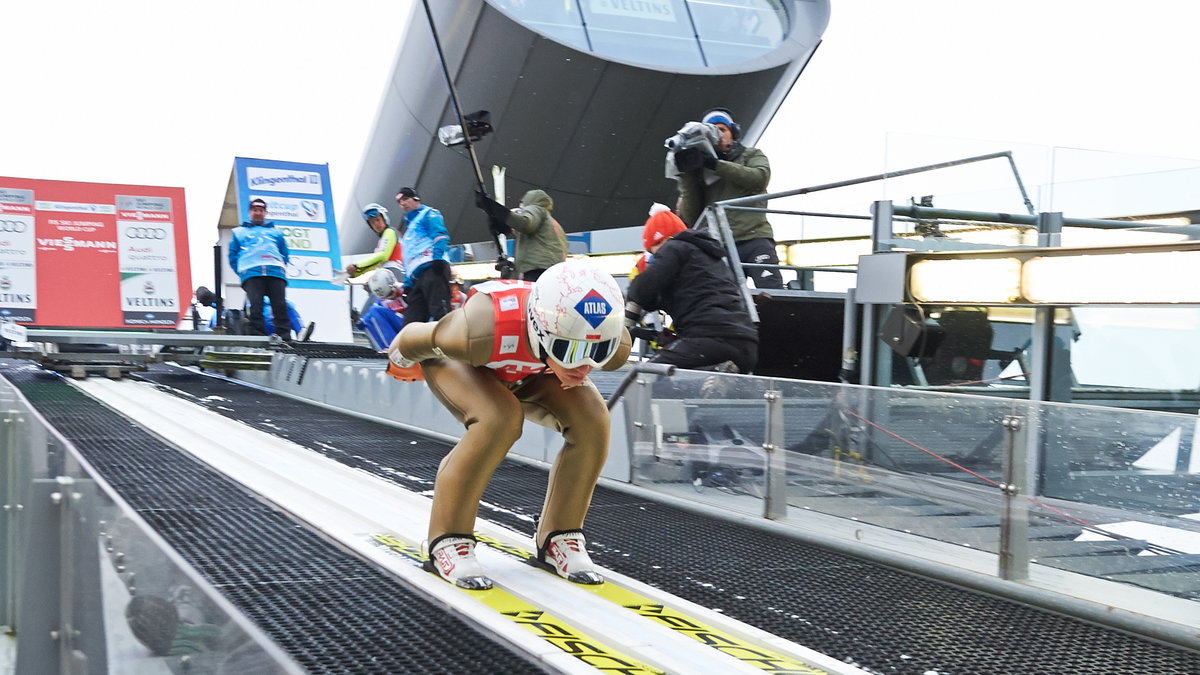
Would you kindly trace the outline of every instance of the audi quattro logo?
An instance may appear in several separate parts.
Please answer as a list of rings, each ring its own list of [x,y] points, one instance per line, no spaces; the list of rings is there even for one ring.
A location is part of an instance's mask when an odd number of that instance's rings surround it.
[[[20,220],[0,219],[0,232],[7,233],[25,233],[28,229],[28,223]]]
[[[127,237],[132,239],[155,240],[162,240],[166,238],[167,234],[167,230],[163,228],[151,227],[128,227],[125,232]]]

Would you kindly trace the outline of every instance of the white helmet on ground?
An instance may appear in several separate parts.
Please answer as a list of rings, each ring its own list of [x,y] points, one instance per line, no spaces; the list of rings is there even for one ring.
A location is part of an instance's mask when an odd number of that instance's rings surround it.
[[[378,203],[370,203],[363,208],[362,215],[365,221],[369,222],[371,218],[377,215],[381,215],[384,219],[385,225],[390,225],[390,221],[387,209]]]
[[[368,287],[372,294],[382,300],[390,298],[395,296],[395,286],[397,281],[391,269],[384,268],[375,271],[368,281]]]
[[[536,354],[540,348],[541,356],[551,358],[568,369],[586,365],[601,367],[617,353],[624,330],[623,313],[624,301],[620,290],[613,278],[585,260],[575,259],[553,265],[538,278],[527,300],[529,340]]]

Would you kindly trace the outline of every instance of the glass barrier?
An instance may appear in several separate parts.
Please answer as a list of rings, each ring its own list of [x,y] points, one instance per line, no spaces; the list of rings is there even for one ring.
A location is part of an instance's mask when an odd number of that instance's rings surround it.
[[[634,419],[633,482],[673,496],[804,526],[806,512],[850,520],[994,554],[1017,552],[1033,563],[1200,600],[1200,451],[1195,416],[1009,399],[683,371],[671,378],[651,379],[627,401]],[[771,397],[780,398],[780,423],[771,430]],[[1005,521],[1006,507],[1021,516]],[[782,461],[771,462],[772,450],[782,453]],[[1017,495],[1005,489],[1010,483],[1021,487]]]
[[[626,393],[627,397],[644,403],[651,397],[645,408],[633,405],[640,433],[635,434],[631,461],[635,483],[650,485],[665,493],[751,515],[761,514],[765,495],[766,457],[762,447],[767,380],[751,377],[733,377],[679,370],[674,377],[662,378],[647,375],[638,380],[646,383]]]
[[[0,378],[0,405],[5,422],[1,458],[5,471],[1,497],[6,506],[21,504],[21,508],[6,508],[2,531],[4,623],[17,638],[16,672],[231,673],[297,673],[304,672],[167,545],[62,439],[53,434],[7,381]]]

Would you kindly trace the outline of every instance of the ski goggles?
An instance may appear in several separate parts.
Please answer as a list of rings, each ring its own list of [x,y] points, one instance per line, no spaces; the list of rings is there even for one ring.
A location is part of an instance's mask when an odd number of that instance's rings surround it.
[[[552,336],[548,345],[548,350],[553,359],[568,369],[588,365],[601,368],[617,348],[619,337],[601,341],[590,341],[569,339],[560,337]]]
[[[378,209],[371,209],[364,212],[363,216],[365,220],[369,220],[371,218],[382,215]]]

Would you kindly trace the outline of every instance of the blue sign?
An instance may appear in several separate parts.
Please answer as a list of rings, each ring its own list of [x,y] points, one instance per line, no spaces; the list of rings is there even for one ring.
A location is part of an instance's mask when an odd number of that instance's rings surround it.
[[[263,199],[267,204],[267,219],[283,233],[289,248],[290,262],[287,270],[289,287],[334,290],[342,289],[333,283],[334,271],[341,268],[341,255],[331,197],[328,164],[311,164],[235,157],[237,204],[244,220],[248,218],[250,200]]]

